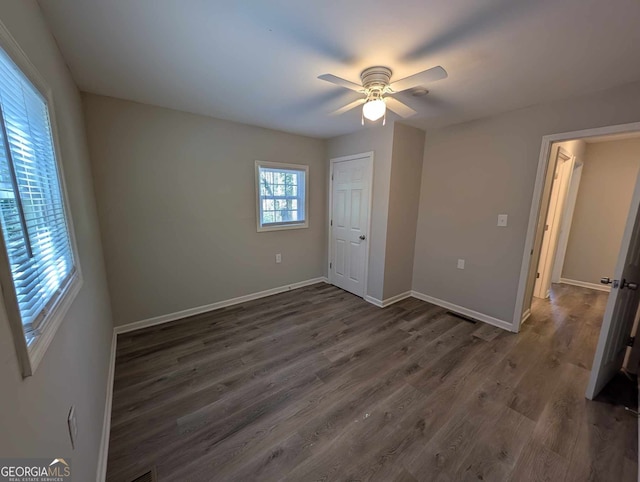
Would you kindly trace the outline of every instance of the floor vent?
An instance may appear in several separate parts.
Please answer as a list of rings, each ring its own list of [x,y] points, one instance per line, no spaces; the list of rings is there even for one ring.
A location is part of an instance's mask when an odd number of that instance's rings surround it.
[[[157,482],[157,479],[155,467],[154,468],[134,479],[130,482]]]
[[[447,314],[461,319],[468,322],[475,324],[479,321],[461,314],[450,311],[447,311]]]

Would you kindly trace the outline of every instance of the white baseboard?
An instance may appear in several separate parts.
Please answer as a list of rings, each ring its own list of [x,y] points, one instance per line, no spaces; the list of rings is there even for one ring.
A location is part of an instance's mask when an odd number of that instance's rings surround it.
[[[115,333],[120,334],[125,333],[165,323],[216,310],[222,308],[266,297],[303,287],[322,282],[329,282],[325,276],[316,278],[250,294],[197,307],[126,324],[115,327]]]
[[[521,324],[522,324],[528,320],[528,319],[531,315],[531,311],[532,310],[528,309],[523,313],[521,320]]]
[[[402,300],[411,297],[412,293],[411,291],[408,291],[383,300],[380,300],[371,296],[367,295],[364,296],[364,300],[378,307],[383,308],[389,306]]]
[[[383,308],[383,301],[368,295],[364,295],[363,299],[369,303],[381,308]]]
[[[609,292],[611,291],[611,287],[608,285],[579,281],[580,280],[574,280],[563,278],[561,278],[559,283],[566,284],[595,290]]]
[[[408,292],[401,293],[399,294],[386,299],[383,302],[383,307],[389,306],[400,301],[405,299],[411,297],[412,293],[411,291],[406,291]]]
[[[187,317],[261,298],[322,282],[328,283],[326,276],[312,279],[287,285],[227,300],[174,313],[115,327],[113,331],[107,386],[102,435],[96,478],[97,482],[105,482],[106,476],[110,433],[111,411],[112,405],[117,339],[118,334],[125,333],[144,328],[181,319]]]
[[[430,296],[416,291],[412,291],[411,296],[447,309],[451,311],[489,324],[515,333],[515,331],[513,324],[467,308],[442,300]]]
[[[123,325],[114,328],[109,366],[102,437],[96,478],[97,482],[105,482],[106,476],[110,431],[110,426],[117,339],[117,335],[169,322],[222,308],[265,297],[322,282],[328,283],[328,278],[320,277],[296,283],[202,306]],[[389,306],[402,300],[411,297],[439,306],[460,314],[509,331],[513,331],[513,324],[443,300],[412,290],[393,296],[382,301],[365,294],[364,300],[381,308]],[[523,321],[531,314],[529,309],[523,317]]]
[[[107,382],[106,398],[105,403],[102,434],[96,478],[97,482],[104,482],[106,477],[110,433],[111,410],[112,406],[113,389],[115,366],[117,339],[117,335],[114,328],[112,339]]]

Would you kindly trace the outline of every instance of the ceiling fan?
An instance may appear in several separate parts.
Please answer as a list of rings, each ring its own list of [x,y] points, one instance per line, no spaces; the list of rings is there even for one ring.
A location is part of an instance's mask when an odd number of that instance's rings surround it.
[[[363,104],[362,115],[362,122],[364,126],[364,119],[375,121],[383,117],[383,126],[386,121],[386,108],[403,117],[409,117],[416,114],[415,110],[392,96],[396,94],[439,80],[447,78],[448,74],[441,66],[437,66],[391,83],[392,69],[382,66],[374,66],[363,70],[360,76],[361,80],[361,85],[331,74],[324,74],[317,78],[357,92],[363,94],[363,98],[357,100],[333,112],[333,114],[342,114]]]

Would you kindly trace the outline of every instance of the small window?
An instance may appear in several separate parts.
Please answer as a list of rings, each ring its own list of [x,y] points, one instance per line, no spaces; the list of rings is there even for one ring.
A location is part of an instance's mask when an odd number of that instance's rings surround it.
[[[7,311],[14,330],[18,352],[22,362],[24,376],[32,374],[60,321],[54,327],[51,319],[62,315],[60,306],[73,283],[78,291],[76,267],[56,158],[47,102],[43,96],[4,51],[0,48],[0,222],[2,230],[3,249],[0,248],[0,274]],[[25,340],[16,336],[19,332]]]
[[[257,227],[258,231],[303,228],[308,228],[308,205],[307,201],[308,179],[308,166],[300,165],[256,161],[257,216],[258,220]]]

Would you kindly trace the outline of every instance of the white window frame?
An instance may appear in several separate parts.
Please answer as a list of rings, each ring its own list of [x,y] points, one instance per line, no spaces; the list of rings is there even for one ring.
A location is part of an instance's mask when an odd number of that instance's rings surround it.
[[[36,68],[2,22],[0,22],[0,46],[8,55],[45,99],[49,115],[52,139],[67,226],[74,262],[75,272],[67,283],[64,292],[42,322],[39,335],[28,345],[25,336],[13,282],[10,265],[4,242],[4,236],[0,234],[0,280],[7,317],[11,327],[15,346],[24,378],[34,374],[73,302],[83,285],[83,278],[79,259],[73,219],[70,210],[63,166],[61,160],[60,146],[52,91]]]
[[[257,231],[262,232],[287,230],[309,228],[309,165],[263,161],[255,160],[255,183],[256,205]],[[289,222],[282,224],[262,225],[261,220],[261,211],[260,178],[260,167],[265,168],[303,171],[305,175],[304,202],[304,212],[305,220],[302,222]]]

